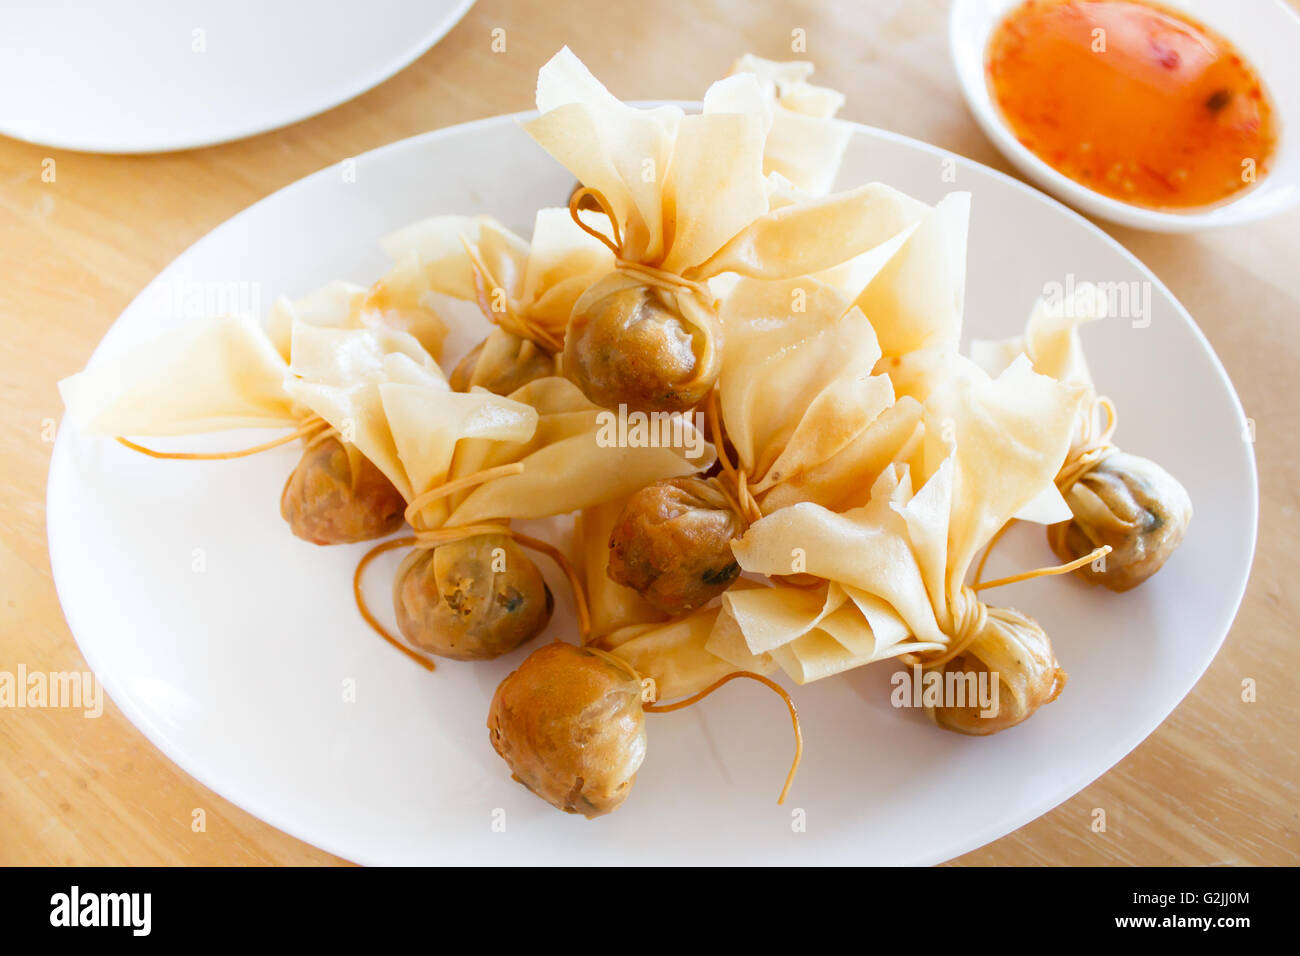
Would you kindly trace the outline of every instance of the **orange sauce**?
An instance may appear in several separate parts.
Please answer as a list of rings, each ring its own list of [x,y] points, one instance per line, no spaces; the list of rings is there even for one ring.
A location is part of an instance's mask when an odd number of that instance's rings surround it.
[[[1010,12],[992,34],[985,66],[991,91],[1005,119],[1021,143],[1061,173],[1104,195],[1143,207],[1176,210],[1212,205],[1246,188],[1266,173],[1278,136],[1275,110],[1254,69],[1225,39],[1181,13],[1152,4],[1122,0],[1028,0]]]

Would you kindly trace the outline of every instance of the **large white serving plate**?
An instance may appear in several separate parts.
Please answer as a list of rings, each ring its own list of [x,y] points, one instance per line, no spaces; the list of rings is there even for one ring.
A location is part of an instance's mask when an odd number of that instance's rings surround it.
[[[1249,574],[1257,517],[1256,476],[1241,407],[1224,370],[1190,317],[1152,274],[1115,242],[1058,203],[999,173],[887,132],[860,127],[852,138],[841,183],[881,179],[930,202],[954,188],[973,192],[966,335],[986,338],[1016,333],[1045,283],[1081,280],[1140,283],[1151,295],[1148,327],[1110,318],[1084,331],[1093,374],[1121,411],[1119,442],[1162,463],[1185,483],[1197,511],[1183,546],[1159,576],[1128,595],[1095,590],[1073,577],[1032,581],[986,595],[1029,612],[1044,625],[1072,679],[1063,696],[1018,728],[981,740],[934,729],[920,712],[890,706],[890,662],[796,689],[808,746],[788,804],[775,804],[792,747],[786,710],[767,690],[741,682],[684,712],[649,716],[649,755],[624,808],[595,822],[559,813],[515,784],[488,742],[485,719],[492,690],[532,647],[490,664],[445,663],[430,675],[369,632],[354,608],[348,583],[362,547],[317,548],[292,537],[278,515],[279,491],[298,454],[289,447],[234,462],[159,462],[64,427],[54,450],[48,492],[48,533],[55,580],[72,632],[116,704],[160,749],[205,784],[275,826],[354,861],[369,863],[934,863],[990,842],[1057,805],[1114,765],[1169,714],[1206,669],[1230,626]],[[182,283],[259,283],[262,309],[278,294],[301,294],[332,278],[371,281],[386,268],[378,238],[414,218],[439,212],[492,213],[526,234],[536,207],[564,202],[572,181],[507,116],[431,133],[363,155],[352,178],[331,167],[284,189],[236,216],[180,256],[124,312],[98,349],[107,354],[173,323]],[[1054,563],[1039,528],[1021,525],[991,562],[993,575]],[[546,638],[576,638],[566,587],[552,575],[558,611]],[[190,440],[189,447],[240,447],[266,435],[261,432]],[[387,612],[385,568],[375,567],[373,601]],[[355,681],[355,702],[344,702],[344,681]]]
[[[472,5],[473,0],[197,0],[124,0],[92,3],[85,0],[6,0],[0,41],[0,133],[57,148],[112,153],[140,153],[200,147],[249,136],[309,117],[359,95],[407,66],[451,29]]]

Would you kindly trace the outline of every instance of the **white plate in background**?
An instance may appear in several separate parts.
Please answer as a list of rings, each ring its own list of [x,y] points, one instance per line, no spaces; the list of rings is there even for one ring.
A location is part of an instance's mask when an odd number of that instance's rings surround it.
[[[474,0],[204,0],[122,0],[113,3],[78,0],[6,0],[0,28],[0,133],[51,147],[103,153],[145,153],[201,147],[265,132],[323,112],[379,84],[418,58],[460,20]]]
[[[1160,462],[1185,484],[1197,510],[1182,547],[1154,579],[1125,595],[1092,588],[1070,575],[999,589],[996,603],[1018,606],[1043,624],[1072,679],[1063,695],[1024,724],[990,738],[969,738],[938,730],[919,712],[890,706],[889,662],[795,689],[807,748],[787,806],[775,804],[793,748],[786,710],[767,690],[739,681],[685,712],[648,716],[649,753],[627,803],[595,822],[561,814],[517,785],[489,743],[484,721],[495,685],[544,639],[576,636],[567,589],[543,560],[558,606],[547,635],[496,663],[443,663],[430,675],[369,631],[354,609],[349,580],[364,545],[320,549],[292,537],[278,515],[279,491],[299,453],[290,447],[231,462],[164,462],[61,428],[48,485],[48,531],[54,579],[72,632],[116,704],[175,763],[233,802],[295,836],[362,863],[935,863],[992,841],[1060,803],[1118,762],[1170,713],[1208,666],[1231,624],[1249,574],[1257,517],[1256,470],[1240,404],[1219,362],[1192,320],[1160,282],[1120,245],[1062,205],[1002,174],[893,134],[858,126],[847,154],[841,186],[879,178],[932,203],[953,188],[973,192],[967,296],[967,337],[1016,334],[1046,282],[1136,282],[1139,319],[1093,322],[1083,332],[1092,372],[1120,410],[1119,444]],[[563,204],[573,183],[507,116],[422,135],[358,157],[353,182],[331,167],[271,195],[219,227],[174,261],[124,312],[99,348],[104,353],[147,338],[177,319],[168,305],[187,281],[245,290],[266,309],[277,294],[299,295],[335,277],[370,282],[386,268],[379,237],[423,214],[491,212],[526,235],[538,206]],[[1020,525],[992,561],[991,576],[1056,563],[1039,528]],[[204,439],[208,448],[236,448],[261,436],[221,435]],[[385,571],[373,568],[372,602],[387,612]],[[343,701],[343,681],[354,681],[356,702]],[[806,831],[791,828],[795,810],[805,813]]]

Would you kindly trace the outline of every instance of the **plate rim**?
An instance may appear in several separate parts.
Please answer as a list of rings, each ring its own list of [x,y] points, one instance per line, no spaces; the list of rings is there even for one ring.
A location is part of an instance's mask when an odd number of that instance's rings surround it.
[[[56,484],[70,464],[72,438],[65,439],[61,416],[48,474],[45,497],[47,546],[56,594],[74,640],[102,687],[133,726],[170,761],[209,790],[263,822],[299,840],[348,861],[365,865],[387,865],[385,861],[342,847],[332,835],[306,834],[277,811],[267,811],[261,801],[198,770],[192,757],[168,742],[154,721],[123,691],[116,677],[105,679],[96,665],[96,655],[87,651],[77,633],[83,621],[82,610],[70,614],[63,598],[69,582],[59,583],[64,547],[76,540],[75,530],[63,530],[54,494]],[[1192,680],[1167,712],[1141,723],[1106,749],[1099,771],[1090,767],[1074,774],[1026,810],[993,820],[963,840],[911,859],[907,865],[930,866],[956,858],[1012,833],[1077,795],[1083,789],[1108,773],[1171,716],[1195,688],[1220,651],[1236,619],[1250,579],[1257,546],[1259,511],[1259,479],[1254,444],[1243,441],[1249,481],[1249,521],[1245,533],[1247,558],[1229,605],[1228,621]],[[1132,252],[1097,225],[1056,198],[1008,174],[951,151],[901,134],[852,121],[841,121],[859,133],[968,165],[1039,201],[1045,201],[1108,245],[1166,296],[1210,358],[1211,366],[1225,386],[1239,422],[1247,421],[1241,399],[1219,356],[1190,312],[1155,273]],[[226,227],[266,203],[332,174],[338,162],[325,166],[249,204],[201,236],[164,266],[118,314],[87,360],[88,365],[119,326],[118,322],[147,294],[153,283]],[[535,109],[488,117],[432,130],[383,145],[354,157],[358,162],[491,126],[515,123],[537,116]],[[684,107],[696,107],[700,104],[680,101],[653,101],[653,105],[671,102]],[[442,863],[435,849],[430,865]]]

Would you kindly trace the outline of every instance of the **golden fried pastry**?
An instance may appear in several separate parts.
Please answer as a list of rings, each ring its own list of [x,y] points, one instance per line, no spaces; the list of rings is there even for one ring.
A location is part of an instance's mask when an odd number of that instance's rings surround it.
[[[338,437],[328,437],[309,446],[287,480],[281,496],[281,513],[296,536],[319,545],[352,543],[384,537],[402,526],[405,502],[401,494],[377,467],[356,451],[347,449]]]
[[[492,744],[524,786],[559,809],[591,818],[610,813],[626,800],[646,752],[641,678],[615,656],[598,650],[557,642],[539,648],[499,685],[493,698],[487,723]]]

